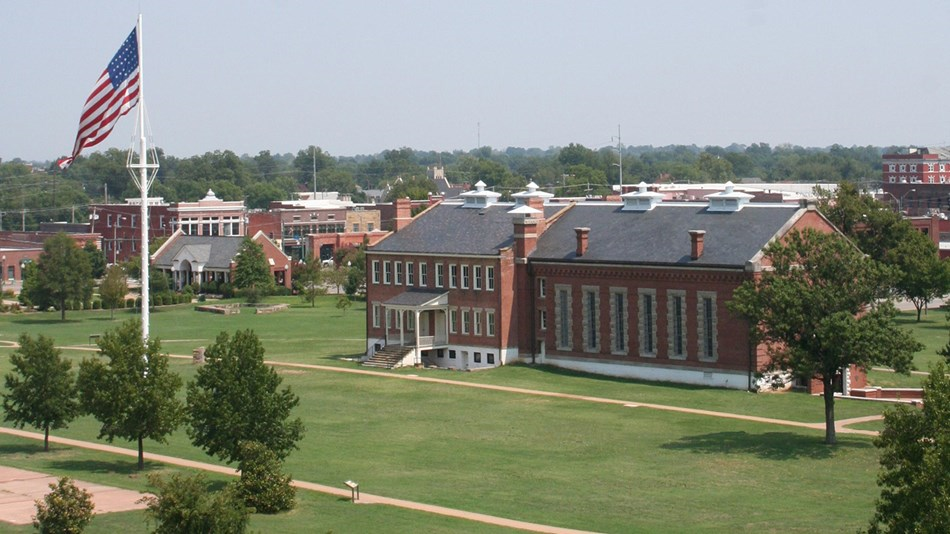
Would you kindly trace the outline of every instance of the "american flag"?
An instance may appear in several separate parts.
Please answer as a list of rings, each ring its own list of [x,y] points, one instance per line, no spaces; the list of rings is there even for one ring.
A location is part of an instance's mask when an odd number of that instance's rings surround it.
[[[139,65],[137,32],[134,28],[128,37],[98,79],[92,92],[87,99],[80,119],[79,128],[72,155],[59,161],[59,166],[64,169],[69,166],[84,148],[96,145],[107,137],[120,117],[128,113],[139,101]]]

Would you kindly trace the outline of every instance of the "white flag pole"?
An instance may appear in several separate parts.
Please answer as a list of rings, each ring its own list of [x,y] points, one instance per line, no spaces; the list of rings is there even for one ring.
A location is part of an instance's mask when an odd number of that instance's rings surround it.
[[[148,192],[152,178],[159,167],[157,156],[153,156],[153,163],[148,163],[149,153],[146,132],[146,120],[144,90],[144,67],[142,39],[142,15],[140,14],[137,21],[138,73],[139,78],[138,127],[139,138],[138,163],[133,163],[131,149],[128,166],[133,178],[140,190],[141,236],[141,286],[142,302],[141,311],[143,340],[147,342],[150,334],[149,329],[149,310],[150,306],[149,291],[149,267],[150,263],[148,238],[149,226],[149,219]]]

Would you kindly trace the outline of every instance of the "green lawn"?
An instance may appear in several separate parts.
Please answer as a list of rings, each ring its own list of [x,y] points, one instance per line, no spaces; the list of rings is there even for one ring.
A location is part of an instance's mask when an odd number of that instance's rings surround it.
[[[916,354],[914,360],[914,365],[917,370],[927,372],[932,364],[944,359],[936,351],[941,349],[948,343],[948,332],[950,325],[947,321],[947,315],[944,309],[933,309],[921,317],[921,321],[917,323],[915,311],[900,313],[897,319],[898,324],[912,331],[915,339],[923,344],[925,348]],[[869,371],[869,384],[882,387],[921,387],[927,377],[923,375],[913,375],[909,376],[889,372],[875,371]]]
[[[876,496],[877,453],[869,438],[841,435],[838,447],[824,447],[820,431],[628,407],[337,372],[283,368],[280,373],[303,399],[297,413],[306,423],[307,435],[286,465],[296,479],[340,486],[347,479],[357,480],[365,492],[552,525],[607,532],[852,532],[866,525]],[[189,305],[162,309],[152,315],[152,334],[172,353],[189,354],[195,346],[211,343],[218,331],[252,328],[262,336],[268,359],[356,368],[344,358],[363,352],[364,306],[359,303],[343,314],[327,296],[313,309],[296,300],[289,311],[272,315],[222,316],[196,312]],[[523,364],[472,373],[431,370],[392,371],[389,375],[419,374],[433,377],[814,422],[822,421],[821,400],[804,394],[763,394],[612,379]],[[257,517],[252,527],[264,531],[404,532],[481,531],[487,527],[382,507],[357,507],[358,519],[335,498],[301,493],[305,504],[279,525]],[[72,312],[64,325],[52,314],[0,316],[0,340],[13,340],[20,331],[43,332],[62,344],[86,344],[90,335],[111,327],[107,312]],[[98,457],[88,470],[76,462],[59,465],[63,470],[83,479],[98,474],[115,485],[142,483],[127,472],[135,459]],[[147,442],[146,451],[215,462],[190,445],[182,429],[165,446]],[[0,442],[0,463],[27,466],[20,453],[42,463],[42,453],[24,453],[24,441]],[[884,404],[840,401],[835,409],[839,418],[881,413]],[[94,441],[99,425],[85,417],[57,435]],[[141,531],[141,514],[132,513],[101,520],[132,523],[100,528]],[[174,360],[172,368],[189,381],[196,369],[186,360]],[[0,350],[0,373],[10,369],[6,350]],[[67,352],[76,361],[90,353]],[[294,521],[299,513],[312,522]]]

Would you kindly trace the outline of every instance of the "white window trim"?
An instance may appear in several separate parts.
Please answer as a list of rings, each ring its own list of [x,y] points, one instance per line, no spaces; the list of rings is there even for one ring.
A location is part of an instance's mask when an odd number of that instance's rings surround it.
[[[495,271],[494,266],[486,266],[485,269],[486,276],[486,280],[485,287],[487,291],[495,291]]]

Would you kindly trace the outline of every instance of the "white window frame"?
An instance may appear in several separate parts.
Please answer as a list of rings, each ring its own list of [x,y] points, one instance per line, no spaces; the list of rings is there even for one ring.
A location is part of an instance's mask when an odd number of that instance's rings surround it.
[[[381,275],[380,264],[380,260],[372,260],[372,282],[375,284],[379,284]]]
[[[477,336],[482,336],[482,310],[477,308],[472,310],[473,330],[473,334]]]
[[[475,290],[482,290],[482,280],[483,267],[480,265],[474,265],[472,271],[472,288]]]
[[[403,263],[400,261],[395,261],[393,266],[394,268],[394,285],[402,285],[402,281],[403,275],[402,277]]]
[[[428,287],[427,265],[429,265],[425,262],[419,262],[419,287]]]
[[[380,317],[381,313],[381,307],[378,302],[374,302],[372,306],[372,312],[373,316],[372,319],[374,328],[379,328],[381,325]]]
[[[485,289],[488,291],[494,291],[495,287],[495,271],[494,266],[486,266],[485,271],[486,276]]]
[[[496,334],[495,319],[495,311],[491,309],[486,310],[486,335],[493,338]]]
[[[449,288],[454,289],[458,287],[458,265],[454,264],[449,264]]]
[[[414,266],[414,262],[406,262],[405,268],[406,270],[406,286],[411,286],[415,285]]]
[[[383,283],[389,286],[392,282],[392,263],[389,261],[383,261]]]
[[[444,264],[440,263],[436,263],[436,269],[435,288],[444,288]]]
[[[462,264],[460,269],[461,271],[461,289],[468,289],[470,284],[470,276],[471,270],[470,265],[466,264]]]

